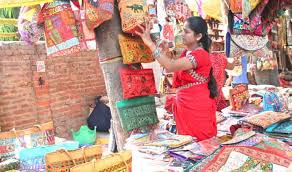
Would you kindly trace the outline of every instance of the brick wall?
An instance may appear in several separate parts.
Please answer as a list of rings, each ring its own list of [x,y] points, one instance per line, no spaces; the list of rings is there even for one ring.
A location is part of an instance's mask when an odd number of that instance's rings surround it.
[[[89,104],[92,104],[95,96],[106,94],[103,76],[99,66],[97,55],[95,51],[83,52],[69,56],[49,58],[46,57],[46,51],[44,43],[40,43],[35,47],[26,45],[22,42],[0,42],[0,125],[3,132],[15,128],[20,129],[32,126],[32,125],[53,120],[57,136],[69,138],[71,136],[70,129],[78,129],[80,125],[85,124],[85,120],[89,112]],[[46,72],[37,72],[36,61],[44,61],[46,66]]]

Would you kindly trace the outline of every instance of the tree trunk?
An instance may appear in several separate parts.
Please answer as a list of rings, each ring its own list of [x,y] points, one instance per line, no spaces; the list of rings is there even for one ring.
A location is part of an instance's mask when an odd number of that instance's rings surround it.
[[[112,117],[111,126],[111,134],[115,135],[110,137],[116,140],[110,139],[109,148],[113,148],[116,142],[118,151],[122,150],[125,143],[126,138],[128,138],[128,133],[123,130],[121,126],[116,106],[116,102],[122,100],[122,90],[121,83],[119,75],[119,70],[123,65],[122,60],[121,53],[118,41],[118,36],[121,32],[121,28],[119,12],[117,8],[117,3],[115,0],[115,9],[113,18],[109,21],[106,22],[96,29],[96,33],[99,56],[101,69],[102,69],[106,86],[107,95],[108,95],[111,112]]]

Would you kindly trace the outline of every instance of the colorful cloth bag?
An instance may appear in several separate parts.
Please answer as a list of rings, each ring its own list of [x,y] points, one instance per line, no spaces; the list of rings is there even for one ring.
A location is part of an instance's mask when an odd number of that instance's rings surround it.
[[[148,63],[154,61],[151,50],[143,43],[142,39],[134,37],[128,37],[123,35],[119,35],[119,42],[123,59],[123,63],[125,64],[144,63]]]
[[[72,141],[66,141],[66,142],[55,144],[56,145],[43,146],[32,148],[25,149],[21,150],[19,154],[20,164],[20,170],[23,172],[37,172],[46,171],[46,167],[45,156],[47,153],[50,153],[60,149],[70,150],[74,150],[78,148],[79,144],[78,142]]]
[[[80,43],[81,49],[86,50],[96,50],[97,46],[96,43],[96,39],[94,31],[89,29],[86,24],[86,19],[85,17],[86,11],[82,6],[79,10],[75,10],[74,13],[75,18],[76,22],[77,32],[78,30],[78,36]]]
[[[106,21],[112,19],[114,10],[114,0],[84,0],[85,8],[85,14],[86,22],[88,29],[92,31],[101,24]]]
[[[123,92],[123,98],[126,99],[143,96],[147,96],[156,94],[157,92],[155,85],[155,81],[153,71],[152,69],[136,69],[138,70],[123,68],[121,69],[120,70],[120,76]]]
[[[256,64],[256,68],[258,71],[273,70],[277,67],[277,63],[276,59],[273,58],[273,56],[272,51],[270,51],[266,48],[265,47],[265,52],[267,52],[263,55],[265,56],[255,56],[257,57]]]
[[[230,0],[230,8],[233,13],[241,13],[242,11],[242,0]]]
[[[132,155],[130,151],[124,151],[124,152],[112,154],[107,156],[103,159],[98,160],[94,160],[90,162],[78,165],[75,166],[70,169],[70,172],[106,172],[104,171],[111,172],[131,172],[132,170]]]
[[[231,109],[234,110],[239,110],[247,103],[248,103],[249,94],[248,92],[248,88],[247,86],[242,84],[243,85],[239,85],[235,86],[232,90],[231,88],[229,92],[230,96],[230,101]]]
[[[61,56],[68,55],[80,51],[80,45],[74,14],[70,4],[70,2],[62,1],[57,0],[51,3],[45,4],[40,12],[39,19],[38,23],[44,23],[45,37],[46,38],[47,54],[48,57]]]
[[[239,58],[243,56],[244,55],[250,54],[250,53],[256,56],[257,56],[261,57],[265,55],[265,49],[264,49],[268,41],[268,39],[267,37],[263,37],[252,35],[233,35],[235,34],[231,35],[230,46],[230,50],[229,57],[235,58]]]
[[[274,92],[262,90],[263,91],[258,91],[257,93],[263,97],[262,105],[263,107],[263,111],[269,111],[280,112],[282,107],[282,103],[280,101],[279,97]]]
[[[187,4],[185,0],[164,0],[164,5],[166,13],[169,17],[174,17],[177,21],[184,22],[187,18],[191,16],[191,11]]]
[[[40,5],[36,5],[34,6],[25,6],[21,7],[18,19],[18,32],[20,35],[21,39],[29,44],[32,44],[37,42],[40,38],[43,32],[43,30],[41,27],[37,25],[37,21],[38,13],[40,12],[41,8],[41,6]]]
[[[98,162],[102,155],[102,149],[100,145],[93,145],[93,146],[82,148],[75,150],[70,151],[62,150],[58,150],[54,152],[49,153],[45,155],[46,169],[47,172],[69,172],[71,167],[72,168],[78,164],[89,162],[94,159],[98,160]]]
[[[3,132],[0,133],[0,158],[3,160],[18,157],[18,155],[19,151],[25,148],[31,148],[39,146],[47,145],[51,145],[55,143],[54,131],[54,127],[52,122],[50,122],[43,124],[34,126],[34,127],[22,130]]]
[[[262,1],[260,0],[242,0],[242,12],[243,18],[247,18],[253,9],[255,9],[257,5]]]
[[[151,124],[155,124],[159,122],[158,119],[155,104],[155,100],[153,96],[147,96],[145,97],[141,97],[127,100],[123,100],[116,103],[116,108],[117,106],[120,121],[123,129],[127,131],[130,131],[136,128],[138,128],[146,126]]]
[[[147,18],[147,11],[146,6],[147,8],[146,0],[119,0],[118,4],[120,13],[122,28],[123,32],[134,34],[135,34],[135,32],[140,30],[138,27],[138,25],[140,25],[144,23],[145,19],[146,16]]]

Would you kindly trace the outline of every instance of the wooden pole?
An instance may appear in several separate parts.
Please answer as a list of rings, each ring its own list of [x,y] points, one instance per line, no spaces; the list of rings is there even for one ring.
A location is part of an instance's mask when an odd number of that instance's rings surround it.
[[[122,100],[122,90],[121,83],[119,75],[119,69],[124,66],[122,62],[120,47],[118,41],[118,36],[121,32],[121,26],[119,12],[117,8],[117,3],[115,0],[115,9],[113,18],[111,20],[104,23],[96,29],[96,33],[99,56],[101,69],[102,69],[105,82],[106,86],[107,95],[108,95],[111,112],[112,117],[111,126],[111,134],[115,135],[110,137],[116,139],[114,140],[110,139],[109,147],[113,148],[116,143],[118,151],[122,151],[125,141],[128,137],[128,133],[123,130],[121,126],[119,118],[116,107],[116,102]]]

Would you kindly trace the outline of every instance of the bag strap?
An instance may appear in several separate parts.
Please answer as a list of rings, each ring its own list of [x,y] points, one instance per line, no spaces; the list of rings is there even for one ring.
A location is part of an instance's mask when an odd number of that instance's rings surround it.
[[[83,153],[82,152],[84,161],[86,164],[87,161],[85,153],[85,148],[83,147],[81,148]]]
[[[121,159],[125,165],[126,167],[126,172],[129,172],[129,167],[125,160],[120,153],[117,153],[113,155],[118,155]]]
[[[63,153],[65,153],[70,159],[73,163],[74,166],[78,165],[76,163],[76,162],[67,150],[63,149],[59,149],[61,150],[58,150],[58,152]]]

